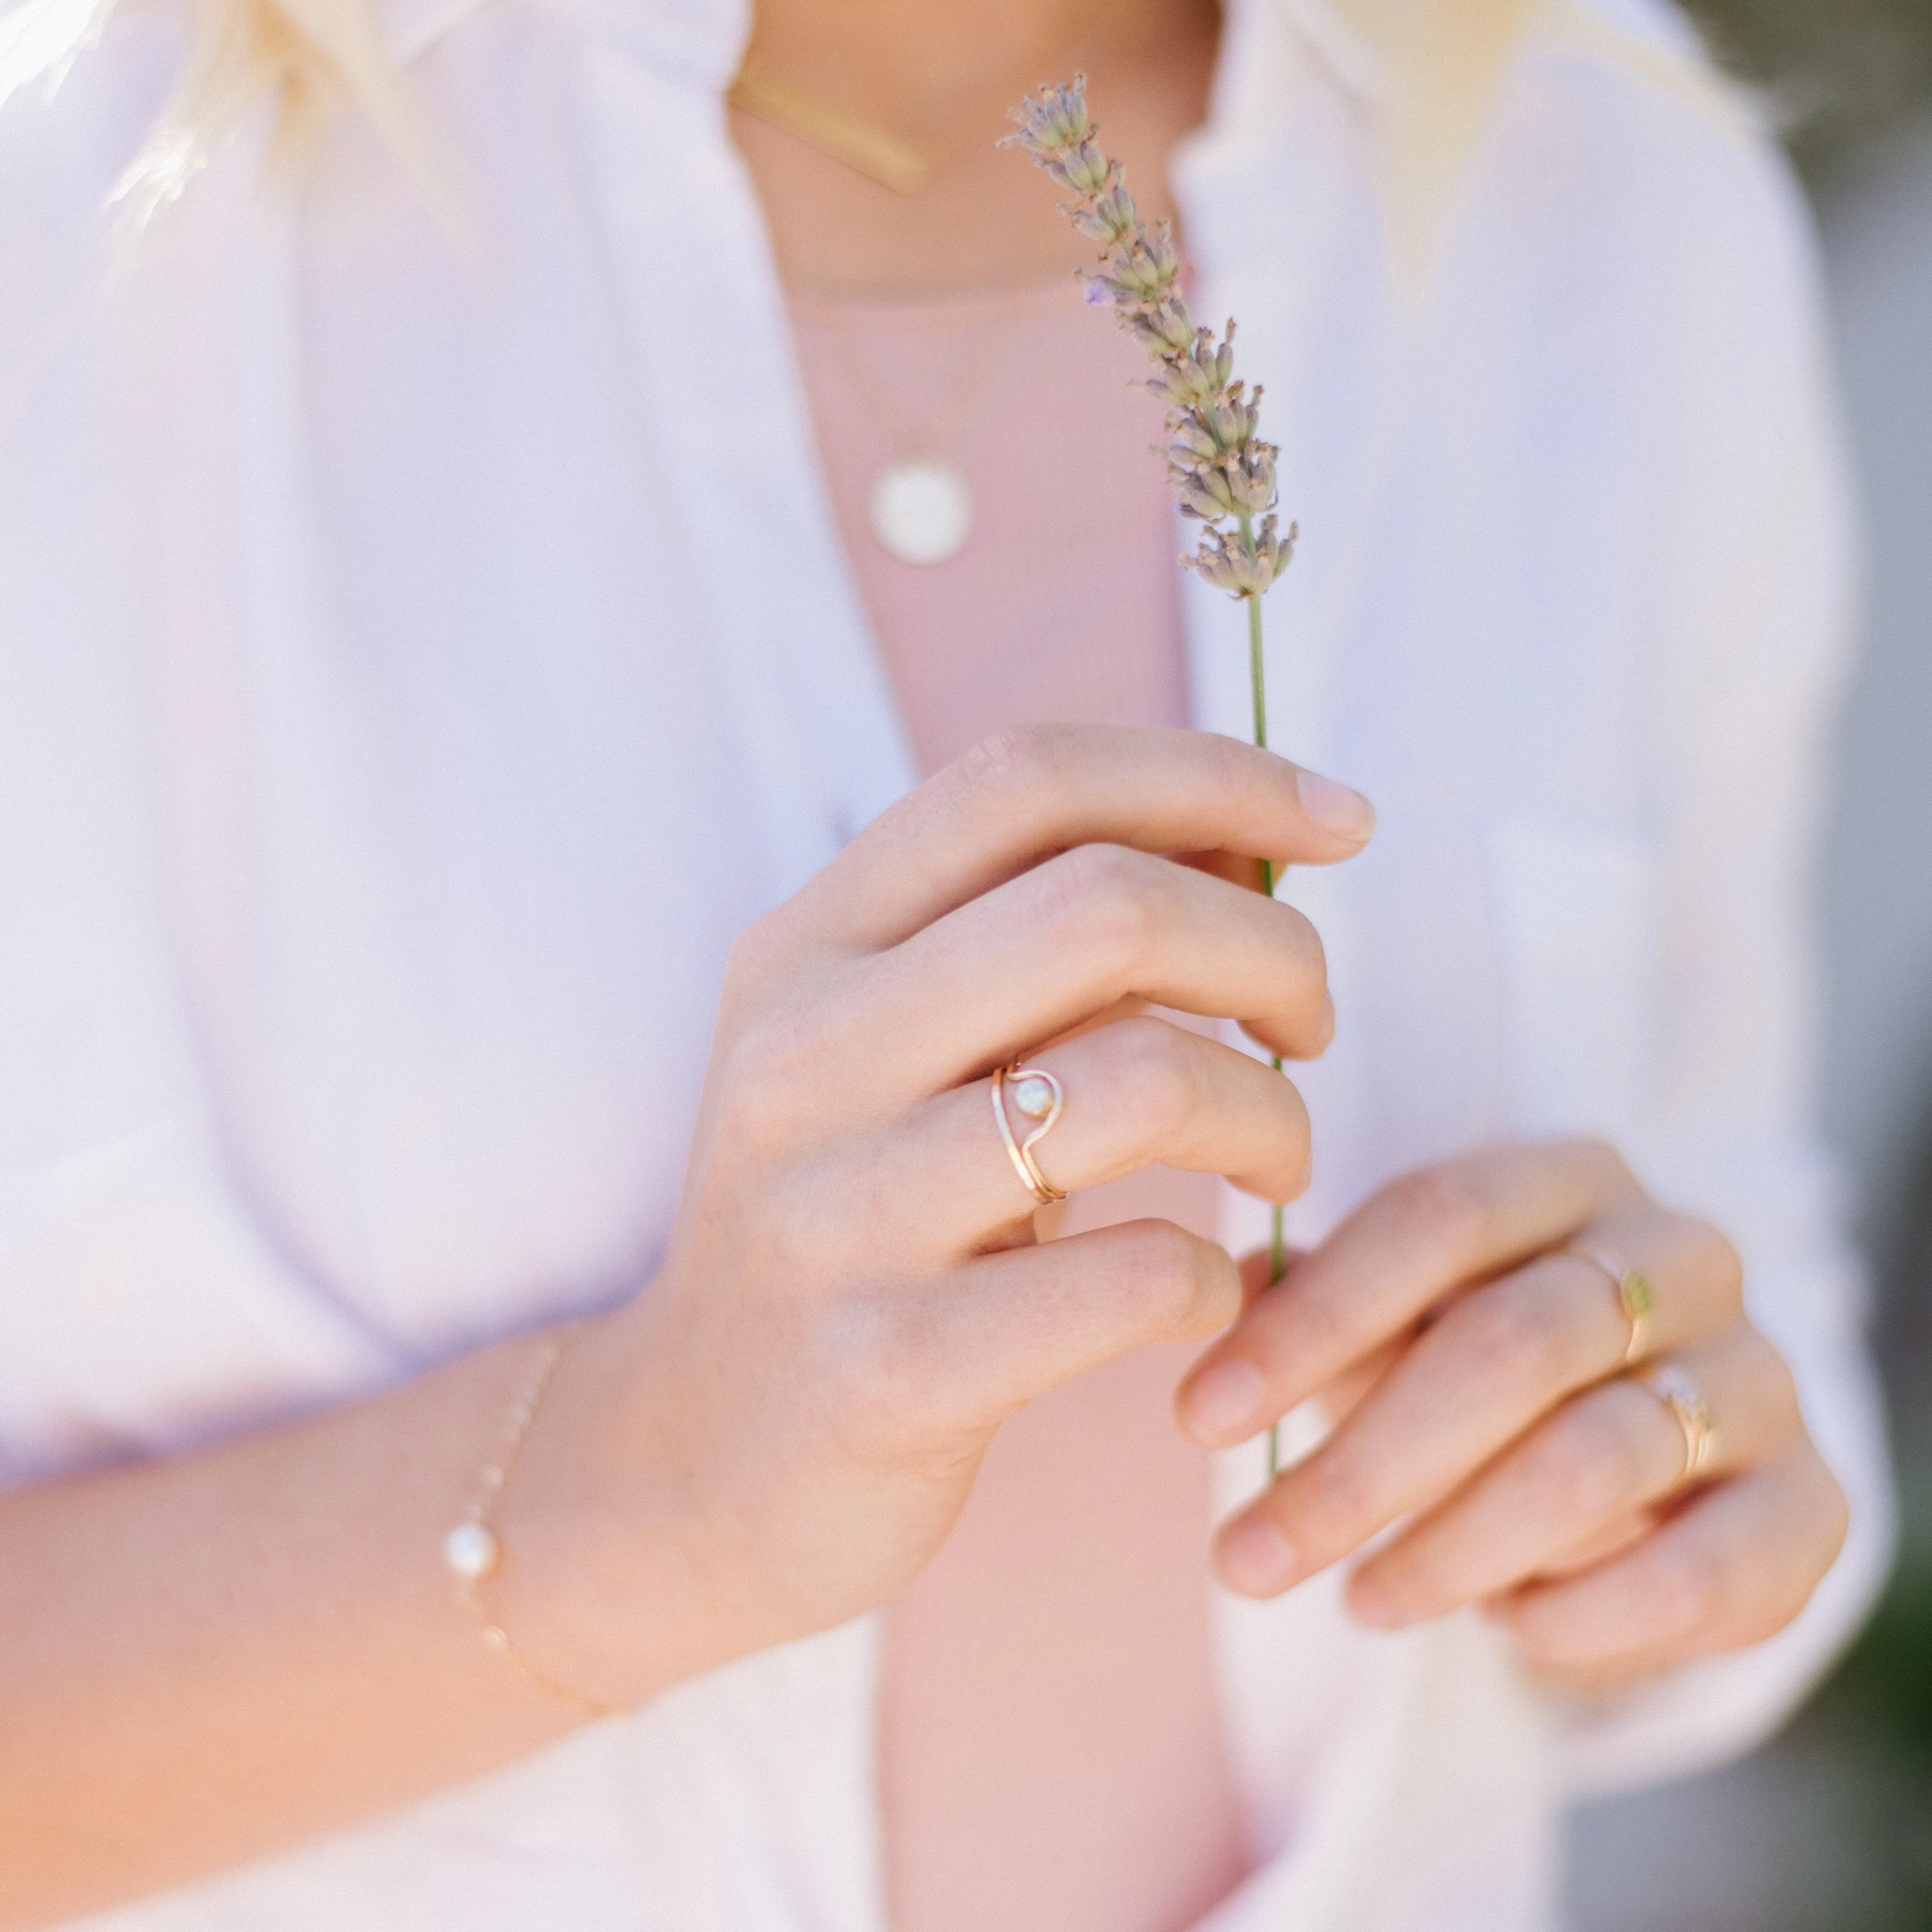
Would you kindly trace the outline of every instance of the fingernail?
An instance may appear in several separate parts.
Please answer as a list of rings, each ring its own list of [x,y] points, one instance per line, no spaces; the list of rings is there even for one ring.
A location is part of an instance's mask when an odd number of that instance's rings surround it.
[[[1271,1594],[1293,1580],[1296,1567],[1293,1550],[1282,1532],[1266,1516],[1251,1516],[1237,1521],[1220,1538],[1217,1567],[1224,1581],[1232,1588],[1244,1594],[1257,1596]]]
[[[1262,1409],[1267,1391],[1265,1379],[1253,1364],[1232,1356],[1211,1366],[1197,1376],[1184,1393],[1181,1402],[1181,1418],[1190,1432],[1204,1441],[1220,1441],[1235,1436],[1238,1430],[1251,1433],[1262,1426]]]
[[[1339,782],[1306,770],[1297,773],[1297,784],[1302,808],[1309,819],[1322,829],[1353,840],[1365,840],[1374,830],[1376,816],[1373,806],[1364,796]]]
[[[1378,1586],[1359,1573],[1350,1582],[1346,1596],[1350,1613],[1358,1622],[1376,1629],[1389,1630],[1400,1627],[1404,1619],[1394,1604]]]

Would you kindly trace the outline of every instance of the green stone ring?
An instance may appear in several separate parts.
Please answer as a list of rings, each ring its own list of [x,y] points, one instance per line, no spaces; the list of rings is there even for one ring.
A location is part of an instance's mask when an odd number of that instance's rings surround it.
[[[1643,1358],[1646,1352],[1651,1321],[1655,1306],[1655,1293],[1648,1276],[1640,1268],[1627,1265],[1603,1251],[1581,1243],[1570,1243],[1563,1251],[1593,1265],[1610,1279],[1617,1292],[1619,1306],[1628,1324],[1628,1332],[1621,1360],[1626,1368]]]

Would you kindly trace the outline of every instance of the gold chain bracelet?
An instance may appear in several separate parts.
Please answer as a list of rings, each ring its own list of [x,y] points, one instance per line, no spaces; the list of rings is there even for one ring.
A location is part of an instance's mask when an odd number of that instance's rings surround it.
[[[524,1658],[502,1624],[492,1616],[482,1596],[480,1585],[496,1568],[502,1555],[500,1541],[490,1523],[490,1515],[523,1444],[541,1397],[576,1329],[574,1326],[544,1342],[523,1386],[506,1413],[503,1438],[494,1460],[480,1472],[476,1490],[459,1522],[446,1534],[442,1547],[444,1566],[455,1580],[462,1601],[478,1621],[485,1642],[532,1686],[589,1718],[616,1715],[616,1709],[581,1694],[548,1675]]]

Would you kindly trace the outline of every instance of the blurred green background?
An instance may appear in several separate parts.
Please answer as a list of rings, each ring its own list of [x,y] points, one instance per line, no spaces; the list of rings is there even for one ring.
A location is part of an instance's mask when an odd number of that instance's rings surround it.
[[[1932,0],[1690,0],[1688,7],[1724,65],[1765,92],[1804,176],[1818,215],[1855,459],[1865,498],[1871,562],[1866,650],[1843,721],[1836,801],[1820,878],[1828,998],[1826,1125],[1859,1190],[1861,1234],[1872,1261],[1880,1354],[1890,1395],[1904,1516],[1900,1564],[1874,1621],[1829,1682],[1784,1736],[1730,1769],[1587,1808],[1574,1833],[1572,1913],[1586,1932],[1932,1932]]]
[[[1729,69],[1772,94],[1783,110],[1791,144],[1802,164],[1814,172],[1848,158],[1858,146],[1932,102],[1932,0],[1685,0],[1685,9],[1697,22],[1712,50]]]

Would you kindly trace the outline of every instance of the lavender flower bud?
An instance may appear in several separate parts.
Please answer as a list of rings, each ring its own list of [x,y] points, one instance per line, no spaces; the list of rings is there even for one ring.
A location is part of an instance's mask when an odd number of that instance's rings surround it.
[[[1153,308],[1138,311],[1126,318],[1126,325],[1138,339],[1158,354],[1177,354],[1190,346],[1194,328],[1182,298],[1171,292]]]
[[[1102,244],[1100,273],[1082,274],[1086,302],[1114,308],[1116,320],[1150,352],[1157,370],[1143,386],[1168,406],[1168,443],[1157,452],[1166,461],[1168,483],[1182,514],[1204,524],[1195,554],[1182,560],[1210,583],[1241,599],[1258,598],[1288,565],[1296,531],[1279,536],[1274,509],[1277,493],[1277,448],[1258,439],[1261,388],[1249,392],[1233,378],[1235,323],[1230,319],[1217,344],[1210,330],[1196,328],[1178,290],[1180,266],[1167,224],[1150,232],[1140,218],[1120,169],[1101,152],[1085,107],[1084,74],[1069,85],[1042,87],[1010,112],[1018,130],[1000,144],[1018,143],[1033,161],[1076,197],[1061,210],[1082,234]]]
[[[1222,452],[1213,436],[1191,414],[1180,417],[1172,426],[1173,442],[1166,453],[1176,462],[1189,464],[1216,459]]]
[[[1108,258],[1112,274],[1102,278],[1122,302],[1150,304],[1159,302],[1166,295],[1178,275],[1178,265],[1170,248],[1163,256],[1144,247],[1136,245],[1130,250],[1120,250]]]
[[[1035,158],[1051,178],[1079,196],[1088,198],[1098,193],[1106,184],[1111,166],[1103,153],[1090,141],[1083,140],[1072,147],[1051,152],[1036,152]]]
[[[1276,537],[1276,516],[1270,514],[1264,518],[1257,536],[1257,549],[1270,556],[1274,574],[1277,577],[1288,566],[1298,536],[1298,524],[1291,522],[1284,536]]]
[[[1191,350],[1184,355],[1166,357],[1161,364],[1162,374],[1146,382],[1144,387],[1178,410],[1188,410],[1216,394],[1216,386],[1211,366],[1204,366]]]
[[[1259,413],[1252,404],[1244,401],[1241,384],[1235,383],[1223,394],[1197,406],[1197,414],[1221,448],[1239,448],[1247,442],[1257,432]]]
[[[1112,185],[1096,197],[1090,209],[1062,204],[1061,211],[1082,233],[1110,246],[1127,240],[1133,233],[1139,221],[1135,203],[1125,188],[1117,164],[1112,172]]]
[[[1245,506],[1240,486],[1224,464],[1196,466],[1183,472],[1177,490],[1184,504],[1193,504],[1198,514],[1211,519],[1238,514]]]
[[[1041,86],[1036,95],[1028,97],[1009,112],[1009,118],[1018,124],[1018,133],[1005,137],[1000,145],[1017,142],[1037,162],[1082,143],[1090,130],[1084,96],[1085,75],[1077,74],[1072,83]]]
[[[1228,489],[1238,509],[1254,515],[1273,508],[1276,497],[1276,452],[1272,446],[1255,442],[1241,451],[1238,460],[1228,465]]]
[[[1187,409],[1198,398],[1186,363],[1162,363],[1161,375],[1145,380],[1140,386],[1175,410]]]
[[[1190,562],[1207,582],[1240,598],[1263,595],[1271,585],[1276,573],[1273,554],[1248,556],[1236,542],[1216,529],[1204,532],[1202,543]]]

